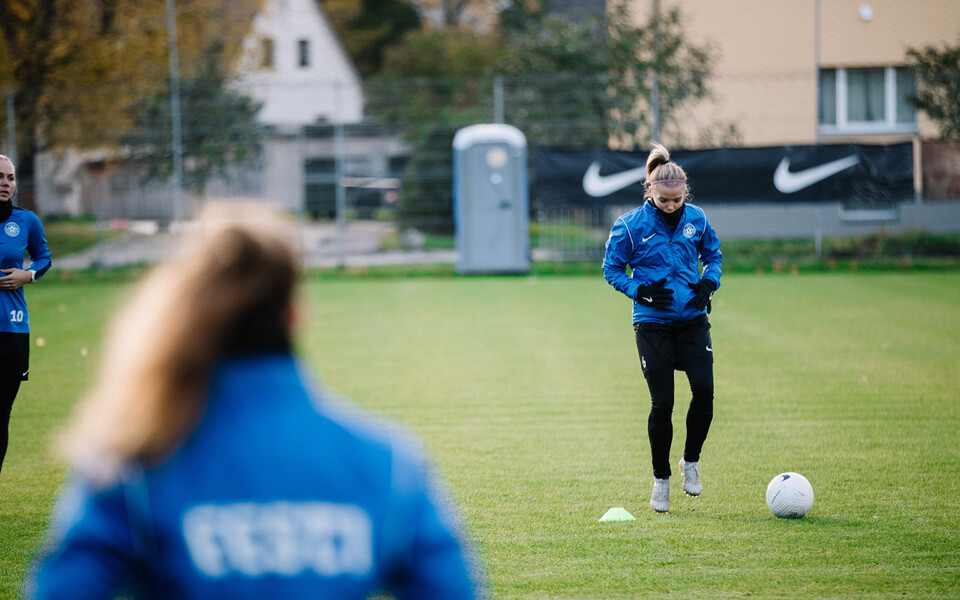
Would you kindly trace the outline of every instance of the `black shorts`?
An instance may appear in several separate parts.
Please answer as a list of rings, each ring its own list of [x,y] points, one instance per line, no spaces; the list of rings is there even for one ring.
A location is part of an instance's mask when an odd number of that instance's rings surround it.
[[[0,377],[19,377],[22,382],[28,380],[29,367],[30,335],[25,333],[0,332]]]
[[[710,333],[710,324],[705,314],[690,321],[668,324],[645,322],[634,323],[636,343],[644,374],[651,370],[661,368],[671,368],[677,370],[685,370],[685,362],[693,358],[702,359],[707,356],[712,364],[713,351]]]

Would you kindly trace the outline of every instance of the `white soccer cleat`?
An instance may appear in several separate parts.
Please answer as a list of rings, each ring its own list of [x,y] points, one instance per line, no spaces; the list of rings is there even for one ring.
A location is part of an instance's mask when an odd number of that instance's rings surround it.
[[[665,513],[669,511],[669,479],[661,479],[655,478],[653,490],[650,503],[651,507],[658,513]]]
[[[697,462],[687,462],[682,458],[679,464],[683,477],[683,490],[689,495],[694,497],[700,495],[702,491],[702,485],[700,480]]]

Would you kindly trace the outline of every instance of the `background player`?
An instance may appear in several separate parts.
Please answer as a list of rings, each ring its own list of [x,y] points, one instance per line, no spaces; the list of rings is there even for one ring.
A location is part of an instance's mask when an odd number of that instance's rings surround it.
[[[0,154],[0,470],[3,464],[9,440],[9,424],[13,405],[22,381],[27,380],[29,372],[30,329],[28,312],[23,286],[39,280],[51,267],[51,259],[41,222],[34,213],[13,205],[17,187],[15,164],[7,157]],[[25,254],[29,254],[32,263],[29,270],[23,270]]]
[[[685,370],[693,396],[686,417],[686,440],[680,464],[685,492],[696,497],[702,490],[698,462],[713,417],[713,348],[707,316],[713,294],[720,284],[722,258],[719,241],[703,210],[686,202],[690,192],[685,171],[671,159],[668,150],[660,144],[654,144],[646,163],[646,197],[643,205],[617,218],[608,239],[603,267],[604,277],[610,284],[633,300],[633,320],[636,342],[643,372],[651,395],[651,409],[648,419],[648,433],[655,481],[650,503],[656,512],[669,511],[670,450],[673,436],[674,370]]]

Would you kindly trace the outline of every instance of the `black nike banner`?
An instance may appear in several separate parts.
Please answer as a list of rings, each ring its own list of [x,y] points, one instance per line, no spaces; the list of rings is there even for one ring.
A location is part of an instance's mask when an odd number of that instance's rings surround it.
[[[896,202],[913,199],[914,187],[912,144],[908,142],[894,145],[872,145],[850,144],[769,147],[761,148],[724,148],[690,151],[671,151],[671,158],[686,170],[695,203],[812,202],[843,202],[846,206],[859,208],[888,207]],[[533,150],[534,183],[532,197],[534,207],[601,204],[636,205],[642,200],[647,153],[600,150],[578,151]]]

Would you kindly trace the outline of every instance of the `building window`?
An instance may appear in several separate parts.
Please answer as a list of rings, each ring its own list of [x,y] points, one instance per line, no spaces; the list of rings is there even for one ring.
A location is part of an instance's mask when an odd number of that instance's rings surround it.
[[[820,134],[910,133],[916,131],[916,110],[906,99],[916,91],[916,75],[907,68],[896,67],[820,69],[818,120]]]
[[[261,44],[260,67],[266,69],[272,69],[275,65],[275,47],[274,40],[270,38],[261,38]]]
[[[846,105],[848,122],[863,123],[883,123],[885,119],[885,69],[853,69],[846,71],[847,77],[847,101]]]
[[[310,47],[309,40],[303,39],[298,41],[298,63],[301,68],[310,66]]]
[[[905,123],[916,124],[916,108],[906,99],[916,94],[917,88],[916,74],[907,68],[898,68],[896,71],[896,80],[895,85],[899,100],[896,107],[896,119],[898,123]]]

